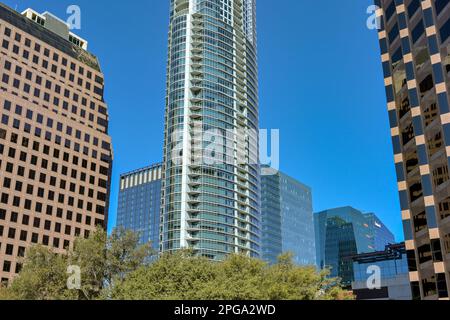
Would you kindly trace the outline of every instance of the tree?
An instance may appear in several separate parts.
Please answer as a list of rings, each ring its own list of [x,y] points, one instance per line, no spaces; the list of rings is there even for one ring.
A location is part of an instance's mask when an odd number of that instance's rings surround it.
[[[150,244],[139,245],[139,236],[130,231],[115,230],[108,238],[106,233],[101,227],[94,232],[86,239],[78,237],[74,243],[73,249],[64,254],[56,254],[50,249],[39,246],[30,247],[27,251],[24,261],[24,266],[18,277],[14,280],[9,288],[0,290],[0,299],[41,300],[61,300],[78,299],[85,300],[109,298],[111,288],[115,281],[123,281],[125,276],[150,260],[152,253]],[[67,282],[69,277],[68,266],[74,266],[80,269],[80,287],[75,289],[68,289]]]
[[[272,266],[260,260],[241,255],[231,255],[223,262],[213,261],[194,255],[192,251],[186,250],[161,255],[158,259],[154,259],[150,245],[139,245],[139,238],[135,233],[121,229],[114,230],[109,237],[103,229],[99,229],[86,239],[77,238],[72,249],[65,254],[56,254],[51,249],[39,246],[29,248],[24,259],[23,269],[8,289],[0,287],[0,299],[43,300],[65,300],[78,299],[82,300],[103,299],[154,300],[312,300],[353,299],[352,295],[341,288],[338,279],[330,279],[327,271],[318,272],[315,267],[300,267],[295,265],[290,254],[280,256],[278,263]],[[73,269],[79,270],[79,287],[68,288],[68,280],[73,277],[67,272]]]
[[[112,298],[118,300],[194,300],[201,299],[201,293],[206,284],[210,283],[216,276],[216,269],[214,264],[204,258],[196,257],[190,251],[182,250],[175,253],[170,253],[162,255],[159,259],[150,265],[141,267],[136,271],[131,273],[121,282],[116,284],[112,293]]]
[[[23,268],[19,275],[13,282],[10,288],[6,289],[6,295],[13,299],[24,300],[70,300],[78,298],[76,292],[67,289],[67,260],[66,256],[56,254],[49,249],[41,246],[35,246],[28,249]]]
[[[167,299],[182,300],[316,300],[349,299],[353,297],[341,288],[338,280],[328,278],[329,272],[317,272],[315,267],[298,267],[292,261],[292,256],[288,254],[281,256],[277,265],[270,266],[259,260],[240,255],[230,255],[224,262],[214,262],[193,256],[189,251],[180,251],[182,252],[164,254],[156,263],[141,268],[127,276],[124,281],[117,283],[112,292],[112,299],[143,300],[163,300]]]
[[[231,255],[224,261],[216,264],[216,277],[206,284],[201,293],[200,299],[219,300],[263,300],[267,298],[263,288],[266,283],[265,277],[267,268],[267,264],[263,261],[251,258],[241,255]]]

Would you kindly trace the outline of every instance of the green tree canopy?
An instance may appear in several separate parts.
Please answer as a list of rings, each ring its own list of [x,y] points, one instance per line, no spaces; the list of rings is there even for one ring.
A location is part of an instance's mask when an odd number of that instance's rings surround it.
[[[123,282],[117,284],[113,289],[112,299],[141,300],[163,300],[167,299],[184,300],[319,300],[352,299],[352,295],[341,289],[338,279],[329,279],[327,271],[317,272],[315,267],[300,267],[293,264],[291,254],[282,255],[278,264],[270,266],[259,260],[240,255],[230,255],[224,262],[214,262],[198,257],[193,256],[189,251],[182,251],[172,254],[164,254],[158,261],[153,264],[145,266],[129,274]]]
[[[165,253],[156,260],[149,244],[141,246],[135,233],[119,229],[108,236],[103,229],[99,229],[86,239],[80,237],[75,241],[72,249],[65,254],[57,254],[45,247],[35,246],[28,249],[21,272],[8,288],[0,288],[0,300],[10,299],[31,300],[81,300],[104,299],[143,300],[313,300],[352,299],[352,295],[341,289],[339,280],[328,278],[328,271],[318,272],[315,267],[302,267],[294,265],[291,254],[282,255],[277,264],[271,266],[260,260],[240,255],[230,255],[225,261],[215,262],[194,255],[192,251],[182,250],[175,253]],[[69,266],[76,267],[80,272],[80,286],[75,288],[68,286],[71,275]]]
[[[149,262],[153,253],[150,244],[139,245],[139,236],[133,232],[120,229],[114,230],[109,237],[101,227],[94,232],[87,238],[77,238],[72,249],[65,254],[56,254],[51,249],[39,246],[30,247],[27,251],[23,267],[19,275],[14,280],[9,288],[0,288],[0,299],[41,300],[63,300],[74,299],[87,300],[108,298],[112,287],[115,281],[123,281],[126,275]],[[80,289],[68,288],[70,265],[79,268],[80,274]]]

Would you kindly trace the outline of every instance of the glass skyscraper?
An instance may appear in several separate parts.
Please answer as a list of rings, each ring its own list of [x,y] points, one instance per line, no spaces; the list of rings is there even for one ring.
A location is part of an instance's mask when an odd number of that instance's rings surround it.
[[[256,49],[256,27],[255,0],[170,0],[169,49],[167,75],[167,89],[165,125],[164,161],[160,248],[162,252],[191,247],[197,255],[221,261],[229,253],[241,253],[258,258],[260,251],[260,180],[258,154],[258,79]]]
[[[156,164],[151,166],[128,173],[124,174],[120,176],[120,184],[118,200],[117,219],[116,227],[135,231],[139,235],[141,244],[151,242],[152,246],[155,251],[159,250],[160,203],[161,201],[161,186],[162,164]]]
[[[450,104],[449,99],[450,87],[450,0],[375,0],[378,6],[379,28],[378,33],[391,132],[407,254],[409,258],[409,275],[415,299],[449,299],[450,281],[450,177],[449,173],[450,145]]]
[[[327,267],[331,269],[331,277],[340,277],[345,286],[350,287],[354,277],[353,262],[347,258],[358,254],[372,252],[384,249],[386,245],[395,243],[395,239],[393,235],[386,227],[373,213],[365,214],[351,207],[342,207],[321,212],[314,215],[315,225],[317,265],[322,269]]]
[[[292,178],[280,172],[272,175],[262,175],[261,180],[261,224],[262,236],[261,247],[262,259],[270,263],[276,263],[278,258],[282,253],[291,252],[294,256],[294,262],[299,265],[316,265],[316,260],[314,226],[311,189]]]

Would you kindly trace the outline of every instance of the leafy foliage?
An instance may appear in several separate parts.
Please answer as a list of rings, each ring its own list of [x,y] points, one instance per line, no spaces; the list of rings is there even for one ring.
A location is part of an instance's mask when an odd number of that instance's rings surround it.
[[[14,299],[27,300],[69,300],[74,299],[87,300],[108,298],[114,281],[123,281],[128,273],[134,271],[140,266],[145,265],[153,253],[149,244],[141,246],[138,245],[138,236],[130,231],[116,230],[108,237],[103,229],[99,228],[86,239],[77,238],[72,249],[65,254],[56,254],[49,249],[39,246],[34,246],[27,250],[23,268],[18,276],[7,289],[0,289],[0,300]],[[78,266],[81,272],[81,287],[77,289],[69,289],[67,285],[70,274],[67,273],[69,266]]]
[[[271,266],[259,260],[240,255],[230,255],[224,262],[214,262],[194,255],[190,250],[182,250],[175,253],[163,254],[156,260],[149,244],[142,246],[138,245],[138,236],[130,231],[116,230],[108,237],[103,229],[99,229],[87,239],[80,238],[75,241],[73,248],[64,255],[54,253],[50,249],[39,246],[31,247],[27,252],[22,271],[9,288],[0,288],[0,300],[16,299],[27,300],[87,300],[98,299],[153,300],[317,300],[352,299],[352,295],[341,289],[338,279],[329,279],[327,271],[318,272],[314,267],[300,267],[295,265],[290,254],[282,255],[276,265]],[[73,265],[78,266],[81,272],[81,285],[79,289],[69,290],[67,284],[68,276],[67,267]]]
[[[141,300],[163,300],[167,299],[182,300],[318,300],[353,299],[351,294],[341,289],[338,279],[328,279],[328,271],[317,272],[315,267],[298,267],[292,261],[292,256],[288,254],[281,256],[278,264],[270,266],[259,260],[250,258],[240,255],[232,255],[223,262],[212,262],[202,258],[193,256],[189,251],[183,251],[171,254],[165,254],[155,263],[141,268],[130,274],[125,280],[114,287],[112,295],[112,299]]]

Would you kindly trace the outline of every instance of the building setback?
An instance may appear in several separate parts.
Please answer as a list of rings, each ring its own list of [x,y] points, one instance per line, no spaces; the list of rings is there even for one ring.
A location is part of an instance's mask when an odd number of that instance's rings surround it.
[[[21,14],[0,4],[0,215],[0,278],[5,284],[21,269],[20,259],[30,245],[37,244],[48,246],[60,254],[70,247],[77,235],[86,237],[99,225],[106,227],[108,215],[108,205],[112,159],[111,139],[108,135],[108,118],[107,107],[103,98],[104,79],[97,58],[87,51],[87,42],[69,31],[67,25],[49,13],[40,14],[30,9]]]
[[[258,155],[258,79],[256,49],[256,19],[255,0],[170,0],[169,48],[166,103],[161,235],[160,248],[162,252],[177,250],[181,248],[190,248],[198,255],[213,260],[223,260],[228,254],[239,253],[258,258],[260,254],[260,177]],[[208,152],[212,139],[207,136],[212,133],[224,136],[215,138],[215,152]]]
[[[291,252],[294,256],[294,262],[299,265],[316,265],[315,239],[311,189],[292,178],[280,172],[261,176],[261,254],[262,259],[270,263],[276,263],[278,258],[282,253]]]
[[[317,264],[320,269],[327,268],[331,269],[331,277],[340,277],[345,286],[350,287],[354,277],[353,266],[352,261],[347,258],[358,254],[372,252],[383,250],[386,245],[395,243],[395,239],[393,235],[379,220],[373,213],[365,214],[351,207],[342,207],[317,213],[314,215],[315,225],[316,246]]]
[[[409,260],[409,273],[414,299],[449,299],[450,281],[450,178],[449,174],[450,144],[450,107],[449,103],[450,67],[450,2],[446,0],[377,0],[376,4],[381,8],[376,12],[380,19],[379,39],[391,132],[404,230],[406,247]]]
[[[120,180],[116,227],[122,228],[136,232],[139,235],[141,244],[151,242],[153,249],[157,252],[159,248],[160,207],[161,199],[161,184],[162,164],[156,164],[145,168],[121,175]]]

